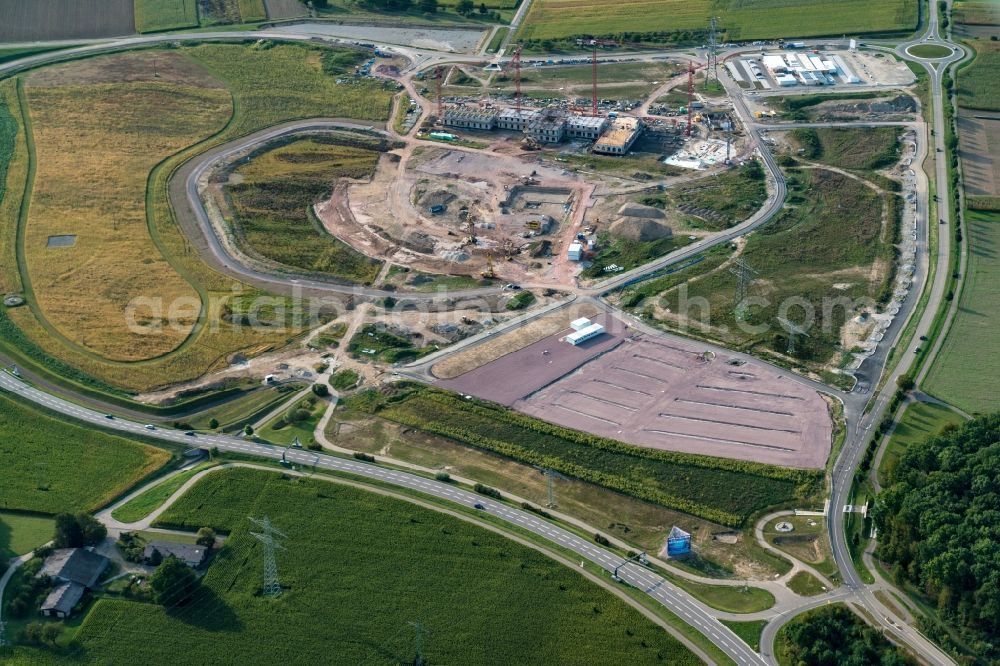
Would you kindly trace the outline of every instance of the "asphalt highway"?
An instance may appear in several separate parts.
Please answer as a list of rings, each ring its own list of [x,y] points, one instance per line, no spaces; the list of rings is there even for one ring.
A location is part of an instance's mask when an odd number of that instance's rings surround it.
[[[278,461],[284,453],[288,462],[302,466],[351,474],[397,486],[471,508],[478,504],[484,507],[483,511],[590,561],[611,573],[620,566],[619,577],[626,583],[643,592],[710,639],[718,647],[740,665],[767,663],[712,615],[707,608],[651,570],[634,563],[626,563],[625,559],[527,511],[514,508],[452,485],[412,474],[305,450],[284,448],[235,437],[218,434],[189,436],[180,431],[160,428],[149,429],[143,424],[106,415],[38,390],[5,371],[0,371],[0,388],[72,419],[121,433],[148,437],[183,445],[240,453]]]

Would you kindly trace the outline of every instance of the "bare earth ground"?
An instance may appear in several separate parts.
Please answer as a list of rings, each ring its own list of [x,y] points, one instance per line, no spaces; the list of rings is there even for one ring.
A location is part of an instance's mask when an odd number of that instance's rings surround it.
[[[134,0],[0,0],[0,42],[11,42],[121,36],[134,34]]]
[[[958,122],[961,154],[963,166],[965,187],[969,195],[978,196],[1000,196],[1000,113],[966,110],[962,109],[959,115]]]
[[[490,339],[483,343],[469,348],[451,356],[434,365],[431,370],[433,375],[442,379],[452,379],[498,359],[505,355],[521,349],[567,328],[571,320],[581,317],[588,317],[597,313],[598,309],[590,304],[579,307],[565,308],[556,313],[542,317],[524,325],[519,326],[512,331]]]
[[[733,364],[728,356],[706,358],[695,343],[656,339],[628,331],[623,322],[608,316],[596,319],[606,324],[610,332],[578,348],[561,340],[569,330],[564,330],[452,380],[441,382],[442,387],[509,405],[522,412],[568,427],[646,447],[733,458],[794,467],[821,468],[829,453],[832,431],[827,405],[818,393],[786,378],[761,363]]]

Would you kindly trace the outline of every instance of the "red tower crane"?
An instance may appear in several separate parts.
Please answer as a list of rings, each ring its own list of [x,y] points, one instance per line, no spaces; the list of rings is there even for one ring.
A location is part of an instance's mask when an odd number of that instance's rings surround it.
[[[688,75],[688,87],[687,92],[688,96],[687,105],[687,117],[686,136],[689,137],[692,135],[692,122],[693,116],[692,105],[694,98],[694,67],[693,62],[689,62]]]
[[[592,104],[591,113],[592,117],[597,117],[598,113],[597,81],[597,47],[595,43],[592,53]]]
[[[515,105],[518,115],[520,115],[521,109],[521,46],[517,45],[514,50],[511,60],[506,64],[502,70],[502,74],[507,74],[512,67],[515,72]]]

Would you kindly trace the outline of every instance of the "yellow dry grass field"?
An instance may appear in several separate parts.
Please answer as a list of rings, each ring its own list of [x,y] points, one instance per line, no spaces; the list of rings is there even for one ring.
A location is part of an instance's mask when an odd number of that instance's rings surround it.
[[[508,332],[449,357],[432,366],[431,370],[434,376],[443,379],[451,379],[539,341],[568,327],[570,322],[581,317],[589,317],[598,313],[599,309],[589,303],[562,309],[555,313],[543,316]]]
[[[228,92],[204,72],[181,67],[169,68],[168,63],[184,56],[160,53],[157,68],[172,73],[155,77],[153,68],[131,69],[124,82],[107,82],[107,72],[121,66],[123,58],[115,57],[86,62],[86,69],[108,65],[93,82],[78,77],[74,85],[61,85],[60,75],[73,76],[74,63],[29,78],[25,87],[35,146],[36,172],[24,238],[24,251],[34,296],[47,321],[66,338],[108,359],[135,361],[159,356],[177,347],[189,334],[197,319],[200,302],[197,293],[171,266],[153,242],[146,221],[146,177],[158,162],[224,127],[232,109]],[[158,312],[154,304],[136,309],[132,318],[139,328],[129,324],[128,309],[139,298],[164,304]],[[75,243],[69,247],[51,247],[49,237],[75,234]],[[164,320],[173,305],[181,314],[173,322]]]

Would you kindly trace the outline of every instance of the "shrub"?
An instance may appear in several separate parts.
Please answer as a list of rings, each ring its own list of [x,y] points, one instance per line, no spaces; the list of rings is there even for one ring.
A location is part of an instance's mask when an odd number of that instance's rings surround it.
[[[445,472],[439,472],[435,474],[435,479],[440,482],[448,483],[452,483],[453,481],[449,474]]]
[[[474,491],[480,494],[491,497],[498,500],[502,499],[501,493],[497,490],[489,486],[479,483],[474,484]]]
[[[374,456],[367,454],[363,452],[354,452],[353,455],[354,458],[361,461],[372,463],[376,462],[376,458]]]

